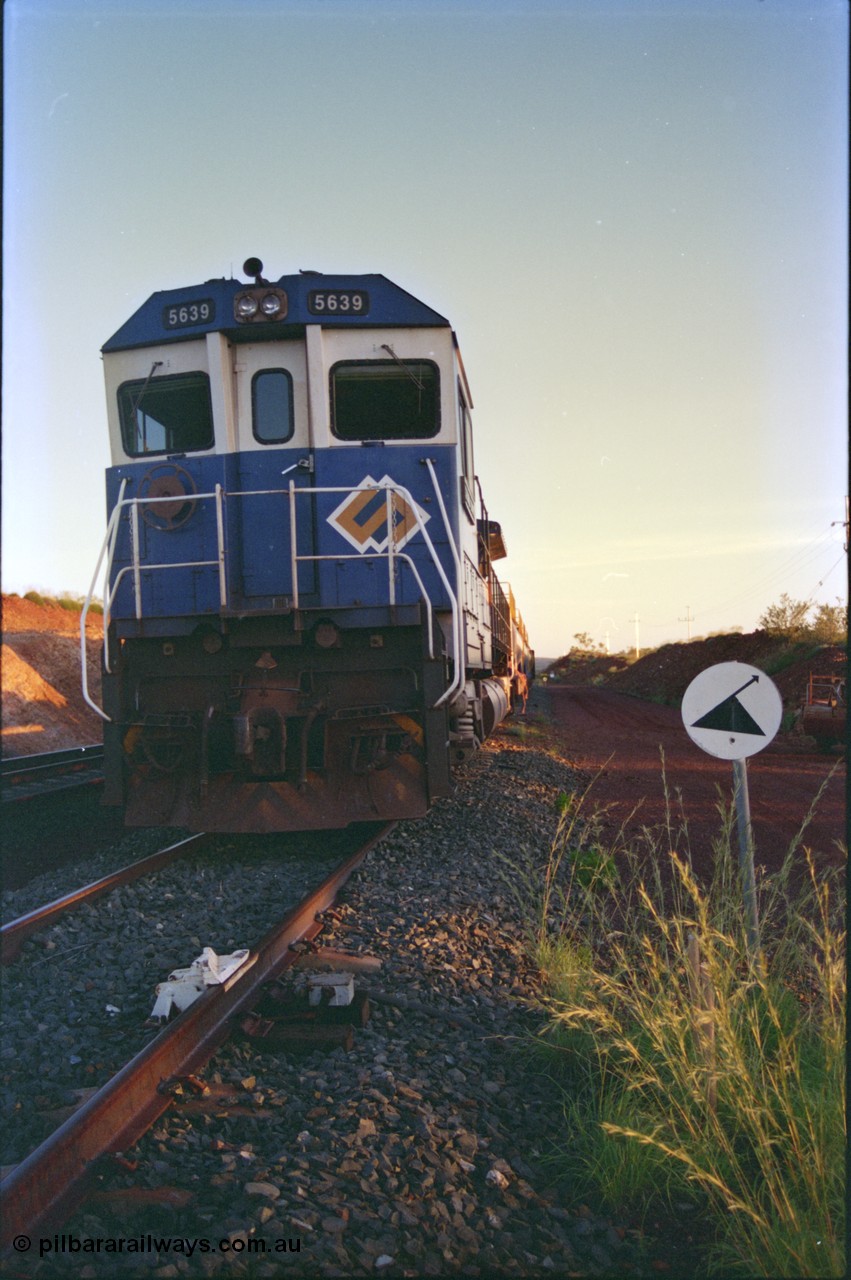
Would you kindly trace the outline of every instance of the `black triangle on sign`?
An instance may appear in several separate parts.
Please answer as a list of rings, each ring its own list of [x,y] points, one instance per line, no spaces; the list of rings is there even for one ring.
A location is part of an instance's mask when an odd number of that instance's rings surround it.
[[[724,700],[691,726],[705,728],[762,736],[766,735],[736,696],[732,695]]]

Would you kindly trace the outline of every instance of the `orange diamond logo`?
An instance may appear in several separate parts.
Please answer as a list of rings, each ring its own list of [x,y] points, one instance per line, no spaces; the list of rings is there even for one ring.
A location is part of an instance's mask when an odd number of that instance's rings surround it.
[[[386,474],[379,482],[367,475],[358,488],[347,495],[342,502],[326,519],[359,552],[373,551],[379,553],[385,552],[389,545],[391,524],[394,550],[400,551],[430,517],[418,507],[414,510],[406,499],[393,489],[394,482]]]

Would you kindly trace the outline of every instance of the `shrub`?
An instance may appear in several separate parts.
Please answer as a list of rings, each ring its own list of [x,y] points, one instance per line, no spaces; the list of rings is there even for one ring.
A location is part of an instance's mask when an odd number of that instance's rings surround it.
[[[822,603],[817,606],[808,601],[795,601],[785,592],[776,603],[768,607],[759,620],[759,626],[771,635],[784,637],[794,642],[807,640],[821,644],[841,644],[847,642],[847,610],[839,599],[834,606]]]

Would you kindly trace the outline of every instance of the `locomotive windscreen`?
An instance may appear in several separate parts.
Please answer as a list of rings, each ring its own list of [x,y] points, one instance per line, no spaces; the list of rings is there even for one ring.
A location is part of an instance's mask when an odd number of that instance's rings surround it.
[[[354,361],[335,365],[331,374],[332,430],[341,440],[399,440],[429,438],[439,431],[439,377],[437,367],[431,362]]]
[[[118,396],[123,445],[127,455],[137,456],[155,453],[178,453],[191,452],[212,448],[214,441],[212,408],[209,379],[204,372],[126,382],[119,388]]]

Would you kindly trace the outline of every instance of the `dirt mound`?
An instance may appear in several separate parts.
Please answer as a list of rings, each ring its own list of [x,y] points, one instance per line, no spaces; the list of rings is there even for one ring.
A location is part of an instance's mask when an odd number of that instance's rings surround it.
[[[773,679],[788,710],[798,709],[803,699],[810,674],[844,674],[847,658],[844,647],[816,645],[807,641],[795,643],[758,630],[752,633],[715,636],[685,644],[668,644],[634,661],[622,655],[603,655],[573,652],[555,663],[551,670],[563,684],[607,686],[619,692],[671,705],[678,704],[691,680],[706,668],[722,662],[739,661],[759,668]]]
[[[573,686],[605,685],[630,666],[630,659],[622,655],[605,655],[583,650],[571,650],[569,654],[554,661],[546,671],[547,679]]]
[[[41,604],[15,596],[2,597],[3,646],[2,653],[2,753],[4,757],[34,754],[102,741],[102,721],[86,704],[81,691],[80,614],[50,601]],[[100,693],[100,646],[102,638],[102,618],[91,614],[87,619],[87,670],[90,693],[97,701]]]

